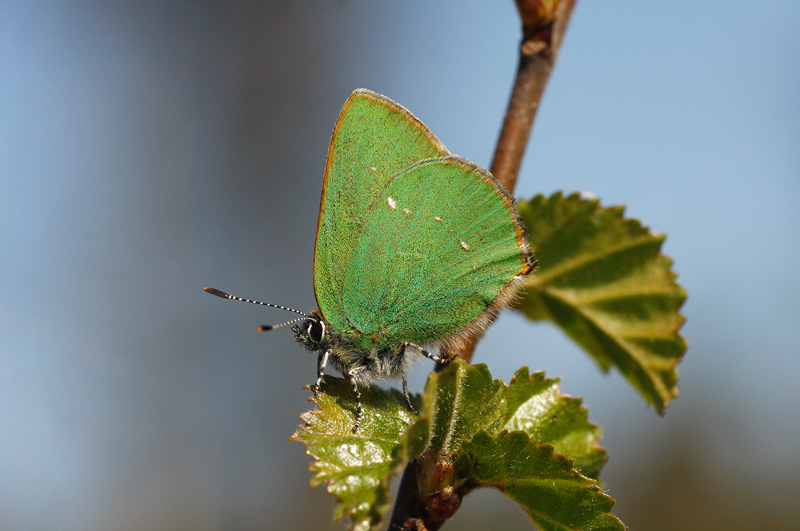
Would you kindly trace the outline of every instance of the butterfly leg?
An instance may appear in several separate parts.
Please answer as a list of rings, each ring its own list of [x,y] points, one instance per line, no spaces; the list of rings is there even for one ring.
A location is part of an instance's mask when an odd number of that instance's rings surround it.
[[[447,363],[448,359],[446,359],[435,353],[429,352],[423,348],[413,343],[409,342],[404,342],[404,350],[410,347],[412,347],[420,352],[424,356],[438,363]]]
[[[330,350],[327,350],[318,356],[317,365],[317,379],[314,385],[310,386],[315,396],[320,389],[322,384],[325,373],[325,371],[330,354]]]
[[[417,413],[411,402],[410,394],[409,394],[406,375],[405,377],[405,374],[402,379],[403,391],[405,398],[410,409],[413,413]]]
[[[352,431],[355,434],[360,426],[362,418],[362,410],[361,393],[355,380],[354,376],[358,369],[353,369],[347,373],[347,378],[351,384],[356,398],[356,417],[354,425]]]

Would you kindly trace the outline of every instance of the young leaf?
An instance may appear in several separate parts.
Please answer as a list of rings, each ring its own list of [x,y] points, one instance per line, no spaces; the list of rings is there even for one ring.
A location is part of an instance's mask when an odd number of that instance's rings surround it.
[[[456,511],[464,495],[478,486],[494,486],[506,492],[517,492],[500,476],[491,480],[477,476],[476,468],[487,465],[484,453],[471,450],[484,433],[491,441],[513,429],[548,459],[571,471],[568,486],[596,484],[579,473],[596,478],[606,459],[606,453],[597,445],[601,430],[588,422],[586,409],[580,406],[580,400],[561,395],[558,380],[548,379],[541,373],[529,374],[527,368],[519,369],[508,387],[499,379],[494,380],[485,365],[468,366],[462,360],[455,360],[444,371],[430,374],[422,400],[416,400],[417,417],[407,409],[403,396],[397,391],[385,391],[375,388],[362,389],[363,415],[361,426],[356,434],[351,433],[355,415],[355,402],[350,384],[342,379],[326,377],[324,388],[313,398],[318,408],[301,416],[305,423],[291,438],[308,444],[307,453],[314,457],[312,486],[327,481],[329,491],[337,497],[336,519],[348,514],[353,521],[351,529],[366,531],[376,528],[389,505],[388,486],[390,479],[411,460],[419,458],[416,464],[418,495],[433,521],[444,521]],[[562,489],[541,500],[542,506],[576,503],[575,510],[584,511],[585,498],[574,499],[571,489]],[[531,511],[526,489],[510,496]],[[534,511],[539,522],[557,508],[545,510],[540,507]],[[553,456],[553,446],[565,456]],[[507,474],[514,485],[523,484]]]
[[[507,391],[507,407],[503,422],[502,429],[510,431],[520,430],[529,434],[532,440],[553,445],[556,453],[566,455],[573,459],[573,467],[585,476],[598,480],[600,471],[608,458],[607,452],[598,446],[602,431],[600,427],[588,422],[588,410],[580,405],[582,400],[561,395],[559,379],[546,379],[543,372],[537,372],[529,376],[528,367],[523,367],[513,376]]]
[[[352,387],[344,379],[326,377],[322,390],[313,397],[318,409],[304,413],[300,418],[305,422],[290,438],[307,444],[306,452],[316,460],[309,468],[315,473],[311,482],[312,487],[324,482],[328,483],[328,491],[338,497],[334,516],[337,520],[348,514],[352,521],[351,530],[365,531],[377,527],[389,506],[389,479],[400,471],[407,461],[417,456],[427,446],[428,424],[416,423],[413,428],[403,435],[416,420],[416,416],[410,412],[403,396],[397,391],[386,391],[376,388],[362,388],[363,418],[357,433],[351,433],[355,417],[355,405]]]
[[[430,445],[440,456],[450,456],[456,453],[465,439],[470,438],[480,430],[498,431],[505,408],[504,401],[506,389],[501,380],[493,380],[487,366],[483,364],[469,366],[461,360],[454,360],[448,368],[440,373],[432,373],[429,377],[423,399],[427,410],[432,411]]]
[[[552,320],[594,357],[605,371],[612,365],[617,366],[633,386],[661,413],[678,393],[676,366],[686,349],[686,342],[678,332],[685,319],[678,312],[686,297],[684,290],[676,283],[671,260],[659,252],[665,236],[650,232],[636,220],[623,218],[624,207],[602,208],[596,199],[584,199],[576,193],[566,197],[558,192],[548,199],[539,195],[528,201],[518,201],[518,209],[528,228],[530,241],[539,260],[539,270],[526,278],[525,293],[517,307],[533,320]]]
[[[572,469],[571,460],[567,457],[555,454],[552,445],[533,443],[527,434],[519,431],[511,433],[504,431],[495,437],[484,431],[479,433],[470,441],[465,441],[463,447],[467,458],[472,462],[475,486],[495,487],[520,504],[540,529],[548,531],[589,530],[624,531],[625,527],[616,517],[608,513],[614,503],[613,499],[603,494],[595,483]]]
[[[558,380],[548,379],[541,372],[530,375],[527,367],[518,370],[508,387],[492,377],[485,365],[468,366],[462,360],[455,360],[443,372],[430,375],[423,399],[425,406],[420,421],[431,415],[430,445],[417,463],[417,483],[422,502],[435,521],[446,519],[459,507],[461,498],[475,488],[489,486],[498,488],[518,502],[541,524],[551,520],[579,527],[550,527],[554,529],[593,529],[591,525],[600,525],[599,529],[621,529],[614,517],[602,516],[614,502],[601,495],[595,481],[608,455],[597,445],[602,430],[587,421],[587,410],[580,405],[580,400],[561,395]],[[546,470],[527,471],[525,462],[538,459],[548,465]],[[566,514],[572,510],[583,513],[588,519],[571,519]],[[485,472],[499,463],[510,468],[501,472]],[[505,453],[521,449],[525,451],[512,458]],[[547,485],[556,485],[557,479],[564,485],[548,490]],[[507,459],[494,462],[490,457]],[[535,494],[543,489],[546,495]]]
[[[498,431],[505,409],[505,396],[507,389],[501,380],[493,380],[485,363],[469,367],[464,361],[456,359],[441,373],[430,373],[423,398],[423,409],[420,416],[420,422],[427,422],[430,444],[416,464],[416,476],[417,494],[429,517],[435,521],[443,521],[451,517],[459,507],[464,494],[469,491],[463,489],[471,474],[469,462],[458,458],[462,452],[462,443],[481,430]]]

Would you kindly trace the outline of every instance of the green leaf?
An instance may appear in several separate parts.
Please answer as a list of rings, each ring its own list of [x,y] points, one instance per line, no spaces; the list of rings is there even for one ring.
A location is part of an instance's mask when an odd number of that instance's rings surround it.
[[[607,512],[614,501],[601,495],[595,481],[607,458],[606,452],[598,446],[601,429],[587,421],[588,413],[579,400],[561,394],[559,381],[546,378],[541,372],[530,375],[527,367],[519,369],[507,387],[499,380],[494,380],[484,364],[467,367],[463,361],[455,360],[443,372],[430,375],[423,398],[424,408],[419,421],[431,416],[430,445],[417,464],[419,496],[429,512],[445,519],[450,513],[460,502],[453,503],[453,496],[462,497],[475,488],[489,486],[498,488],[523,505],[537,522],[559,521],[591,525],[612,522],[614,530],[619,521],[612,517],[593,516],[585,520],[571,520],[557,511],[589,513],[585,506],[593,504]],[[487,468],[498,463],[486,461],[486,452],[498,457],[517,448],[523,439],[527,452],[505,462],[517,475],[506,473],[485,475]],[[555,485],[549,474],[562,474],[564,485],[543,495],[534,494],[545,487],[521,488],[525,483]],[[545,459],[549,467],[544,475],[529,474],[524,465],[527,459]],[[592,529],[592,527],[551,527],[546,529]],[[485,444],[487,438],[495,447],[490,451]]]
[[[318,408],[305,413],[300,418],[305,422],[290,438],[308,444],[306,452],[316,459],[310,468],[315,473],[311,481],[312,487],[324,482],[328,483],[327,490],[338,498],[334,516],[337,520],[348,514],[352,521],[351,530],[365,531],[376,528],[389,507],[389,480],[400,471],[407,461],[418,456],[428,444],[429,425],[425,421],[414,424],[416,417],[408,408],[401,393],[395,390],[387,391],[376,388],[362,388],[363,419],[357,433],[353,434],[352,429],[355,418],[355,403],[352,387],[345,379],[326,377],[322,391],[312,398]]]
[[[423,399],[425,410],[431,412],[431,446],[440,457],[454,455],[460,448],[462,442],[482,429],[493,431],[499,430],[505,408],[504,401],[506,389],[501,380],[493,380],[487,366],[483,364],[469,366],[461,360],[455,360],[449,367],[440,373],[432,373],[429,377]]]
[[[474,479],[477,485],[497,488],[521,505],[539,528],[547,531],[590,530],[594,531],[607,530],[624,531],[625,527],[616,517],[608,513],[614,503],[613,499],[603,494],[594,482],[573,470],[569,458],[555,454],[551,445],[532,442],[526,433],[504,431],[495,437],[484,431],[479,433],[470,441],[465,441],[463,445],[466,455],[473,465]]]
[[[528,367],[522,367],[513,377],[507,390],[507,406],[502,428],[509,431],[521,430],[529,434],[532,439],[540,443],[549,443],[553,445],[556,453],[566,455],[574,459],[573,467],[585,476],[598,480],[600,471],[608,458],[607,454],[598,444],[603,430],[599,427],[588,422],[588,410],[581,406],[581,400],[562,395],[559,379],[546,379],[543,372],[537,372],[529,376]]]
[[[672,261],[659,252],[665,237],[651,232],[637,220],[623,218],[624,207],[602,208],[595,199],[583,199],[577,193],[566,197],[557,192],[549,199],[539,195],[528,201],[518,201],[518,209],[528,228],[530,242],[535,249],[539,264],[537,272],[527,277],[524,296],[516,306],[533,320],[552,320],[594,357],[605,371],[612,365],[618,367],[631,384],[661,413],[678,393],[676,366],[686,349],[686,342],[678,332],[685,319],[678,312],[686,297],[684,290],[674,281],[676,276],[670,269]]]
[[[318,408],[302,415],[304,423],[291,438],[308,444],[307,453],[314,457],[312,487],[327,481],[329,491],[337,497],[336,519],[349,515],[352,521],[351,529],[366,531],[378,527],[389,506],[388,488],[390,479],[415,458],[419,499],[436,521],[446,520],[457,509],[464,495],[478,486],[495,486],[508,493],[505,484],[487,482],[477,476],[477,467],[487,464],[470,451],[482,433],[492,438],[513,430],[536,448],[549,448],[549,457],[572,471],[571,481],[580,476],[583,485],[596,483],[584,476],[597,478],[607,454],[597,445],[601,430],[587,421],[587,412],[579,400],[561,395],[559,381],[545,378],[541,372],[530,375],[527,368],[519,369],[508,386],[493,378],[485,364],[470,366],[460,360],[454,360],[444,371],[430,374],[423,398],[415,400],[415,408],[421,413],[417,418],[407,407],[401,392],[362,387],[363,419],[357,434],[351,433],[355,417],[355,401],[350,383],[342,379],[326,377],[322,390],[313,398]],[[556,497],[543,499],[541,503],[577,504],[576,510],[582,511],[584,501],[574,501],[568,489],[556,492]],[[557,453],[566,455],[553,457],[553,446]]]

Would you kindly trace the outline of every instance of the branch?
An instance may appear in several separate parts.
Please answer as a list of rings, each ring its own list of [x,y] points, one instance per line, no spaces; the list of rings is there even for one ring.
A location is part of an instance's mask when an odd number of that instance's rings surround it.
[[[554,65],[558,51],[576,0],[515,0],[522,22],[523,37],[520,45],[518,70],[490,170],[496,179],[508,190],[513,193],[525,151],[540,102]],[[476,337],[458,353],[459,357],[469,363],[480,337]]]
[[[520,47],[518,71],[491,167],[491,172],[500,183],[513,193],[519,171],[535,117],[576,0],[514,0],[521,18],[523,36]],[[389,531],[432,531],[440,528],[444,520],[432,516],[438,512],[426,506],[419,498],[417,460],[407,464],[401,480],[396,502],[389,526]],[[480,337],[476,337],[457,354],[469,364]],[[438,364],[436,371],[442,370],[444,365]]]
[[[420,500],[417,479],[417,461],[412,461],[406,467],[401,478],[400,484],[388,531],[435,531],[441,527],[442,522],[433,522],[429,513]]]

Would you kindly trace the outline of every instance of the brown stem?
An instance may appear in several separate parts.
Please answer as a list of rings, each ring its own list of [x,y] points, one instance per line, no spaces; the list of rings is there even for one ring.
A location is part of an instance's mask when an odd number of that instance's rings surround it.
[[[505,188],[513,192],[535,117],[576,0],[515,0],[522,22],[522,36],[517,74],[490,171]],[[400,484],[397,499],[389,526],[389,531],[432,531],[440,528],[443,522],[434,520],[429,511],[419,498],[417,461],[413,461],[406,466]],[[476,337],[457,354],[469,364],[480,337]],[[445,366],[439,365],[436,370],[440,370]]]
[[[523,35],[519,52],[518,70],[490,170],[494,176],[505,188],[513,193],[536,114],[547,83],[576,0],[515,0],[523,23],[522,30]],[[477,336],[461,349],[458,356],[469,364],[481,336]]]
[[[388,531],[433,531],[441,528],[441,523],[432,522],[429,513],[420,500],[417,479],[417,461],[412,461],[405,467],[400,484]]]
[[[523,157],[537,111],[556,58],[575,0],[561,0],[548,11],[544,1],[515,0],[523,22],[523,37],[520,47],[519,61],[517,74],[490,170],[497,180],[513,193]]]

